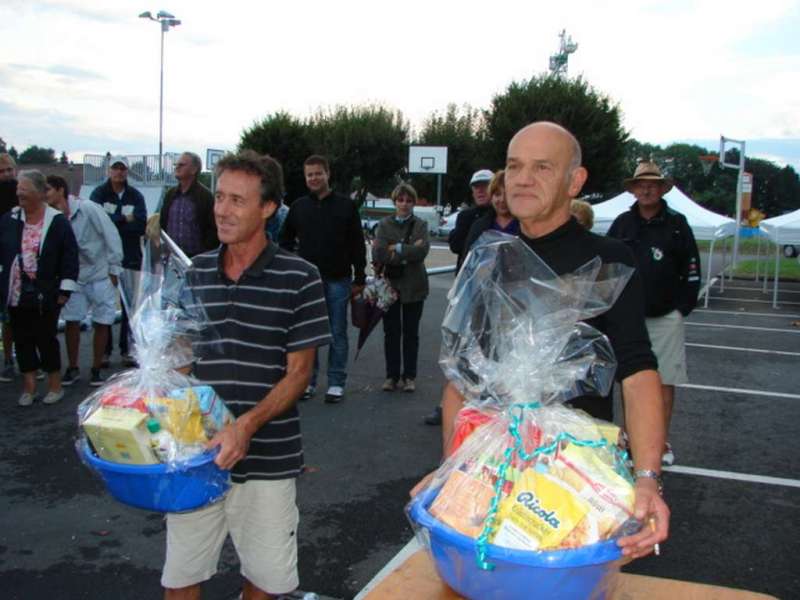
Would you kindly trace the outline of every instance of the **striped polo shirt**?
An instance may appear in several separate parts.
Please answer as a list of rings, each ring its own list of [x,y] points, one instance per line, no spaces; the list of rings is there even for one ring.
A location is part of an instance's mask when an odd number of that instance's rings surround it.
[[[195,374],[202,382],[211,385],[237,417],[257,405],[286,374],[287,353],[328,344],[330,340],[329,324],[321,280],[317,267],[269,242],[261,254],[235,283],[226,276],[223,267],[224,245],[215,250],[195,256],[186,280],[197,302],[202,305],[215,332],[214,339],[198,342],[197,354],[201,357],[195,368]],[[236,464],[231,473],[233,482],[242,483],[248,480],[274,480],[298,477],[304,465],[298,408],[293,407],[264,425],[252,437],[247,456]]]

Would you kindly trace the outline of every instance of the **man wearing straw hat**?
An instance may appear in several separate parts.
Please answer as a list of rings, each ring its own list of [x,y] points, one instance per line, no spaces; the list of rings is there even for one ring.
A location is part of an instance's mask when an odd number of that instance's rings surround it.
[[[636,197],[636,201],[629,210],[616,217],[607,234],[626,243],[633,252],[643,281],[646,323],[653,350],[658,360],[662,391],[666,431],[668,432],[673,408],[675,385],[688,382],[684,341],[684,319],[695,308],[700,284],[700,263],[698,249],[691,229],[685,217],[668,206],[663,196],[672,188],[673,183],[663,176],[658,166],[653,161],[640,161],[632,178],[624,180],[625,189]],[[673,465],[675,455],[668,440],[661,459],[664,465]]]

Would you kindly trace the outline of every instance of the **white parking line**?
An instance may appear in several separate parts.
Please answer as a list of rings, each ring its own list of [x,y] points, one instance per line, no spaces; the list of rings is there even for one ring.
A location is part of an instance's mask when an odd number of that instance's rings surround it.
[[[773,350],[753,348],[738,347],[717,345],[694,343],[687,343],[684,344],[688,347],[693,347],[711,349],[725,350],[749,352],[780,355],[787,356],[796,356],[800,357],[800,352],[796,352]]]
[[[747,474],[726,471],[722,471],[676,465],[668,467],[663,467],[662,470],[682,474],[708,477],[772,485],[800,488],[800,480]]]
[[[687,383],[685,384],[677,384],[677,387],[687,389],[692,389],[708,391],[715,391],[750,395],[776,397],[794,399],[800,399],[800,394],[795,394],[738,388],[721,387]]]
[[[695,309],[692,313],[701,313],[724,314],[742,316],[765,317],[776,317],[788,319],[800,319],[800,314],[769,313],[752,312],[742,311],[731,311],[707,309]]]
[[[711,296],[709,300],[715,300],[728,301],[748,303],[753,303],[772,304],[772,300],[757,300],[753,299],[733,298],[729,298],[718,296]],[[781,301],[780,304],[785,305],[800,305],[800,302],[786,301]]]
[[[736,329],[760,331],[777,332],[785,333],[800,334],[800,328],[795,329],[777,328],[769,328],[752,326],[711,323],[692,322],[686,321],[685,326],[702,327],[707,327],[731,329]]]
[[[732,286],[727,286],[726,289],[729,290],[752,291],[757,291],[762,292],[763,289],[762,286],[754,287]],[[800,294],[800,290],[787,290],[781,289],[780,293]]]

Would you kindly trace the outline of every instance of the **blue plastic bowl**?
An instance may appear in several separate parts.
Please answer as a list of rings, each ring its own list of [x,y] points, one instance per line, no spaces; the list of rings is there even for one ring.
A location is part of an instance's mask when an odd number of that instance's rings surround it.
[[[475,600],[580,600],[604,598],[607,586],[612,575],[620,570],[616,562],[622,555],[614,539],[577,549],[538,552],[517,550],[491,545],[487,546],[487,560],[496,567],[491,571],[479,569],[476,561],[475,540],[458,532],[431,516],[427,510],[439,491],[435,489],[422,492],[412,500],[408,510],[411,520],[427,532],[432,555],[439,575],[450,587],[467,598]]]
[[[80,452],[84,461],[101,476],[109,493],[120,502],[135,507],[157,512],[179,512],[193,510],[211,503],[221,498],[229,487],[229,471],[221,470],[213,461],[216,454],[207,452],[194,457],[185,463],[185,468],[178,470],[168,470],[166,465],[130,465],[111,462],[98,457],[85,441],[80,444]]]

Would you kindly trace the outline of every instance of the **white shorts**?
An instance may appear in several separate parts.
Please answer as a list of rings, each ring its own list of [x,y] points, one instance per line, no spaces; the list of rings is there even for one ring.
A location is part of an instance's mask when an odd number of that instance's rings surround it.
[[[108,277],[97,281],[79,285],[79,289],[73,292],[61,312],[61,318],[68,322],[79,322],[84,320],[91,310],[92,322],[104,325],[112,325],[115,321],[117,306],[117,290]]]
[[[652,349],[658,361],[658,371],[663,385],[674,385],[687,383],[688,379],[686,363],[685,346],[684,320],[682,315],[677,309],[661,317],[647,318],[646,324],[651,342]]]
[[[297,565],[297,539],[298,511],[295,501],[296,495],[295,478],[275,481],[249,481],[243,484],[233,484],[224,500],[198,510],[186,513],[172,513],[167,515],[167,551],[161,582],[164,588],[183,588],[208,580],[216,573],[221,550],[229,532],[241,563],[241,574],[264,592],[274,595],[293,592],[299,584]]]

